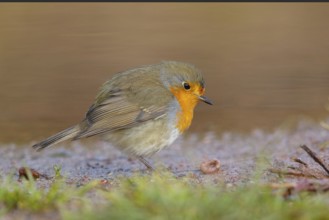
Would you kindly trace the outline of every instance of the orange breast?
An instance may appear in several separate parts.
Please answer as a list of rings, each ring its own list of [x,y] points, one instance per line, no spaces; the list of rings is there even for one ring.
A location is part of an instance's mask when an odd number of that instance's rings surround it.
[[[193,114],[195,106],[197,105],[198,101],[197,97],[193,94],[189,93],[182,89],[172,88],[171,91],[174,95],[178,101],[181,109],[180,110],[177,114],[178,121],[176,126],[182,134],[191,124],[193,118]]]

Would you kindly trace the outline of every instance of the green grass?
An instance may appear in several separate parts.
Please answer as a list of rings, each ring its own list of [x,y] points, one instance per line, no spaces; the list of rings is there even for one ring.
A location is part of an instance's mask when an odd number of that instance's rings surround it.
[[[161,175],[157,174],[151,177],[136,177],[123,181],[122,185],[117,189],[106,194],[110,204],[100,212],[84,213],[83,219],[172,219],[274,219],[328,219],[328,200],[327,195],[313,195],[301,194],[293,200],[288,201],[283,199],[282,194],[274,194],[269,187],[256,185],[227,190],[224,186],[206,186],[190,184],[187,179],[182,179],[178,180],[168,175]]]
[[[34,180],[30,172],[27,173],[30,180],[23,178],[19,181],[12,176],[8,176],[0,179],[0,216],[13,211],[22,211],[34,213],[40,213],[54,210],[59,211],[64,210],[67,204],[79,203],[81,207],[89,204],[85,200],[84,195],[93,188],[93,182],[85,186],[78,188],[73,185],[66,184],[64,179],[61,176],[58,169],[54,168],[57,172],[54,179],[48,182],[48,186],[46,188]]]
[[[134,176],[130,178],[120,178],[107,188],[101,187],[98,180],[93,181],[86,185],[78,188],[65,182],[61,179],[55,179],[48,189],[44,189],[33,181],[24,181],[20,183],[10,178],[1,179],[0,198],[0,206],[4,215],[14,210],[35,213],[39,214],[50,210],[57,211],[63,219],[181,219],[288,219],[328,219],[328,211],[329,200],[327,194],[312,194],[302,193],[289,200],[285,200],[280,193],[275,193],[268,187],[255,184],[233,188],[227,188],[223,185],[202,185],[195,183],[188,178],[182,178],[178,179],[167,173],[156,173],[146,176]]]

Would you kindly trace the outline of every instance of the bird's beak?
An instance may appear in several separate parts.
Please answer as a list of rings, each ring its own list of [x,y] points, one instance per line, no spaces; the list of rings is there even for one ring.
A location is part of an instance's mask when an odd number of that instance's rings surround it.
[[[204,96],[198,96],[199,99],[204,102],[210,105],[213,105],[212,101],[206,97]]]

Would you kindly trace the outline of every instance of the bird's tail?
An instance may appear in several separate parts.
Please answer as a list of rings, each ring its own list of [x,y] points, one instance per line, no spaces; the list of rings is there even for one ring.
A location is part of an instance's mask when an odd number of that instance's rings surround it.
[[[60,142],[74,138],[80,130],[80,129],[79,125],[75,125],[60,132],[32,146],[32,147],[38,151],[39,151],[47,147],[51,146]]]

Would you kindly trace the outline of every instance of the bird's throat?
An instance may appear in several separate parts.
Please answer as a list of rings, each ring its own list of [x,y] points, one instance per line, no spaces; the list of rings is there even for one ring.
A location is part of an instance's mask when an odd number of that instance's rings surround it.
[[[187,93],[186,91],[179,89],[172,88],[171,91],[173,93],[177,100],[180,106],[180,110],[177,113],[177,122],[176,126],[181,133],[188,129],[192,122],[194,109],[198,102],[198,100],[194,94]]]

